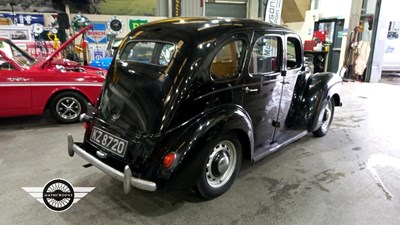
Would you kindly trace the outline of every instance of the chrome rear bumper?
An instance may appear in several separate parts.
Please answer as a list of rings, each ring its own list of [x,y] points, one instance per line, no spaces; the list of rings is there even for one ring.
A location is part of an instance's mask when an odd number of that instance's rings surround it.
[[[73,157],[75,152],[81,157],[105,173],[122,182],[123,182],[123,188],[125,193],[129,193],[131,186],[133,186],[139,189],[149,191],[155,191],[157,188],[156,183],[132,177],[131,169],[127,164],[124,169],[124,173],[121,172],[109,166],[87,152],[81,148],[76,144],[74,142],[72,135],[68,133],[67,139],[68,137],[68,152],[69,156]]]

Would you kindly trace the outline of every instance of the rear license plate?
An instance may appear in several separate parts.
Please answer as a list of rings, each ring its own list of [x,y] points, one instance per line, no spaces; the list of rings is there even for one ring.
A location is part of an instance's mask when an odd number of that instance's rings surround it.
[[[109,133],[96,127],[93,127],[93,129],[90,138],[91,141],[96,144],[111,152],[116,154],[122,157],[124,157],[125,153],[128,143],[129,142],[125,140]]]

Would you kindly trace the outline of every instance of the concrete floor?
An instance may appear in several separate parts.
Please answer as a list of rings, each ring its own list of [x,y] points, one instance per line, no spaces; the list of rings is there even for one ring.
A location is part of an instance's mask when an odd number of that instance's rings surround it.
[[[399,86],[379,83],[371,84],[345,83],[342,97],[344,106],[336,109],[333,125],[328,135],[322,138],[315,138],[310,135],[255,164],[245,163],[238,178],[231,189],[219,198],[209,201],[202,201],[189,193],[151,193],[135,190],[127,195],[123,194],[122,185],[93,167],[85,169],[81,166],[87,162],[78,157],[71,158],[67,155],[66,134],[71,132],[76,139],[81,139],[83,135],[83,124],[67,125],[58,125],[47,116],[17,118],[0,120],[0,224],[186,224],[327,224],[375,224],[399,224],[400,200],[400,122]],[[95,187],[95,189],[67,211],[60,213],[51,212],[20,187],[43,187],[49,179],[64,178],[77,187]]]

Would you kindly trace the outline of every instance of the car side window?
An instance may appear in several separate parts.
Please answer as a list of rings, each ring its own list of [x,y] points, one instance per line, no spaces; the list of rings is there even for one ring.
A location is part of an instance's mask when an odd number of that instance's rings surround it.
[[[212,79],[219,81],[224,80],[228,80],[234,78],[238,76],[238,72],[239,64],[244,54],[243,41],[237,40],[228,43],[221,48],[216,55],[213,60],[210,68]]]
[[[280,53],[282,48],[281,41],[280,37],[269,36],[265,36],[258,39],[255,44],[253,48],[249,64],[249,73],[253,75],[260,75],[277,72],[281,70],[281,65]]]
[[[301,47],[299,39],[298,39],[294,37],[288,37],[287,40],[287,59],[286,57],[287,63],[287,69],[292,69],[299,68],[301,65]]]
[[[173,55],[175,50],[175,46],[173,45],[164,45],[162,48],[160,55],[158,64],[160,65],[167,66],[170,61]]]

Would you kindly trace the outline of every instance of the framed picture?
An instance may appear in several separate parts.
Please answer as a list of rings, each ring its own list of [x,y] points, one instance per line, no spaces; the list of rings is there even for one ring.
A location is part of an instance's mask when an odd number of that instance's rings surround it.
[[[31,30],[31,28],[22,26],[23,27],[13,26],[0,26],[0,37],[8,38],[9,39],[16,43],[21,42],[27,42],[32,41]]]

